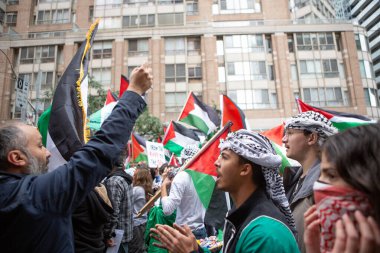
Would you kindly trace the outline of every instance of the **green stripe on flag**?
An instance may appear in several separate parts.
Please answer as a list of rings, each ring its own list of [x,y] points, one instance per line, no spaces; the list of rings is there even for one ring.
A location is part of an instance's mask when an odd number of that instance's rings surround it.
[[[194,186],[203,205],[206,209],[208,208],[215,186],[215,180],[212,176],[192,170],[186,169],[185,171],[191,176]]]
[[[181,119],[180,120],[180,121],[188,124],[193,126],[197,128],[206,134],[208,134],[209,128],[205,122],[200,118],[197,116],[190,114],[185,118]]]
[[[136,158],[134,162],[146,161],[147,163],[148,159],[148,158],[146,154],[142,153],[140,153],[137,158]]]
[[[47,136],[49,123],[50,119],[51,111],[52,106],[50,104],[49,108],[44,111],[39,118],[38,123],[38,129],[42,137],[42,142],[45,147],[46,147]]]
[[[341,122],[334,122],[332,119],[331,121],[334,127],[336,127],[339,131],[343,131],[347,129],[363,125],[365,125],[373,123],[373,122]]]
[[[279,173],[282,175],[284,173],[284,169],[291,166],[291,164],[285,154],[284,155],[281,149],[276,143],[272,142],[272,144],[274,148],[276,153],[281,156],[282,160],[282,162]]]
[[[169,140],[165,146],[163,147],[166,149],[173,153],[174,153],[178,156],[180,156],[181,152],[182,151],[184,147],[181,146],[174,142],[170,140]]]

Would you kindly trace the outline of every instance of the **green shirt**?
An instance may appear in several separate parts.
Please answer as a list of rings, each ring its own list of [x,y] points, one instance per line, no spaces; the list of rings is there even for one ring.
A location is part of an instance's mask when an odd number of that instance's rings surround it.
[[[271,253],[269,252],[278,253],[298,253],[299,251],[297,244],[292,232],[286,225],[279,221],[270,217],[266,216],[260,216],[250,222],[243,230],[239,239],[236,246],[235,252],[260,252]]]

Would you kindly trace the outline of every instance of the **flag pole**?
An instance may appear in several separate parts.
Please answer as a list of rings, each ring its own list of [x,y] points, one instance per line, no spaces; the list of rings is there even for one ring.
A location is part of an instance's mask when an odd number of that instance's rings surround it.
[[[230,127],[234,124],[230,121],[228,121],[225,126],[216,133],[199,151],[190,159],[184,164],[181,167],[178,172],[182,171],[184,170],[194,162],[206,149],[228,129],[230,129]],[[161,194],[161,189],[155,193],[155,194],[140,210],[137,214],[137,217],[139,217],[147,211],[160,196]]]

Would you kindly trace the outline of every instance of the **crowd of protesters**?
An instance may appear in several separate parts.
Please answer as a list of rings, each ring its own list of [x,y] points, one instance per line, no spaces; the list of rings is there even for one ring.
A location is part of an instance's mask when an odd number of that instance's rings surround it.
[[[159,168],[150,168],[144,163],[133,165],[130,171],[125,170],[126,145],[136,119],[146,106],[143,95],[152,85],[151,69],[146,64],[132,71],[130,85],[109,117],[91,140],[72,156],[66,164],[48,173],[47,166],[50,154],[42,144],[41,136],[36,128],[17,122],[8,122],[0,127],[0,240],[3,252],[104,252],[112,250],[123,253],[132,252],[209,252],[198,242],[215,234],[216,229],[206,230],[205,221],[206,209],[202,204],[189,174],[173,166],[164,165]],[[296,160],[301,166],[286,168],[283,175],[278,174],[283,159],[276,152],[270,141],[261,134],[242,129],[231,133],[219,143],[220,155],[214,163],[217,174],[215,187],[220,191],[227,192],[232,204],[225,217],[221,252],[380,252],[380,155],[380,123],[375,123],[349,129],[339,133],[329,120],[317,112],[305,112],[286,120],[283,140],[287,157]],[[189,159],[199,151],[198,147],[185,147],[182,155],[183,160]],[[161,189],[160,198],[150,200]],[[147,212],[139,212],[148,204]]]

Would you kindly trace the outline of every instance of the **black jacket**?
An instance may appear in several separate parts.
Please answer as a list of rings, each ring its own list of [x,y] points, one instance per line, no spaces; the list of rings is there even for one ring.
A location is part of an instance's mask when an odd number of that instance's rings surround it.
[[[86,198],[84,202],[75,210],[72,216],[73,227],[75,247],[75,252],[78,253],[100,253],[104,252],[105,248],[104,238],[103,233],[103,229],[104,225],[110,218],[113,212],[109,199],[108,200],[109,204],[102,198],[96,190],[92,190]],[[106,192],[106,188],[103,185],[103,187]]]
[[[135,121],[146,105],[145,101],[136,92],[126,91],[107,120],[103,123],[102,127],[90,141],[74,154],[68,162],[53,171],[39,176],[12,174],[0,172],[0,242],[2,253],[21,253],[25,252],[32,253],[55,253],[59,252],[66,253],[74,252],[74,244],[71,217],[74,210],[83,202],[85,198],[104,177],[109,173],[109,169],[116,160],[127,143]]]
[[[227,215],[225,227],[224,232],[224,236],[223,243],[224,241],[223,252],[231,253],[235,252],[236,245],[241,234],[244,228],[253,220],[258,217],[263,215],[271,217],[285,224],[290,228],[286,220],[285,215],[281,213],[281,212],[267,196],[263,189],[259,188],[237,209],[236,208],[232,208]]]

